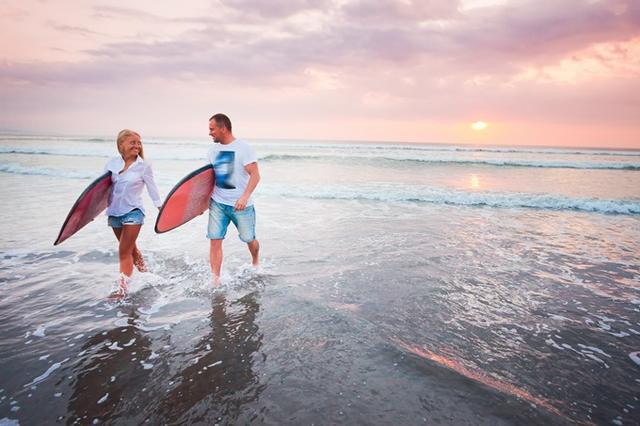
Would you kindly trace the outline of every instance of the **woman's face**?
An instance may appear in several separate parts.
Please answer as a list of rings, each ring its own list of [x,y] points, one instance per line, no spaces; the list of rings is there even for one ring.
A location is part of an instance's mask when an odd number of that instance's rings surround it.
[[[133,134],[135,135],[130,135],[125,138],[120,145],[121,151],[123,158],[133,158],[137,157],[140,152],[142,145],[141,141],[140,136]]]

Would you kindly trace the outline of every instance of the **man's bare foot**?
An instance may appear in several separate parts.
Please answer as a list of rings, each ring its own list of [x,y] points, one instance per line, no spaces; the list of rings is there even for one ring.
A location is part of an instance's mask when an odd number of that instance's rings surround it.
[[[139,272],[148,272],[148,269],[145,262],[141,252],[139,251],[141,250],[136,249],[133,254],[133,262]]]

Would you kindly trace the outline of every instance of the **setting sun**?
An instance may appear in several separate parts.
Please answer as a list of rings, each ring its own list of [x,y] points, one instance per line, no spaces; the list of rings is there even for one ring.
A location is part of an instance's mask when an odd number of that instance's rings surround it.
[[[479,130],[483,130],[487,127],[487,123],[482,121],[476,121],[471,125],[472,129],[479,131]]]

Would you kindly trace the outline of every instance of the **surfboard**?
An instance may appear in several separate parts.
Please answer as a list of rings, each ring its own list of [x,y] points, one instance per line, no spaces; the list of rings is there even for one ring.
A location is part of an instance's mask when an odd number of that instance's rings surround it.
[[[58,245],[73,235],[99,215],[108,205],[109,198],[112,184],[111,179],[111,172],[106,172],[91,183],[81,194],[69,212],[61,228],[54,245]]]
[[[192,172],[179,181],[170,192],[164,202],[156,219],[155,230],[156,233],[163,233],[176,228],[186,223],[192,219],[200,215],[209,208],[209,200],[214,189],[215,175],[212,164],[208,164]]]

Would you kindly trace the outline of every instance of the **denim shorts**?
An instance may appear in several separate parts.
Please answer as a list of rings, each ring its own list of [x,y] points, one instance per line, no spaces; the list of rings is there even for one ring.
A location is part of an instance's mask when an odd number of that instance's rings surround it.
[[[238,230],[240,240],[246,243],[249,243],[256,239],[255,232],[255,210],[253,206],[248,206],[243,210],[236,211],[233,206],[223,204],[210,200],[209,216],[207,238],[212,239],[224,239],[229,223],[232,221]]]
[[[108,226],[115,228],[120,228],[126,225],[142,225],[144,222],[144,213],[139,209],[135,209],[121,216],[108,216]]]

